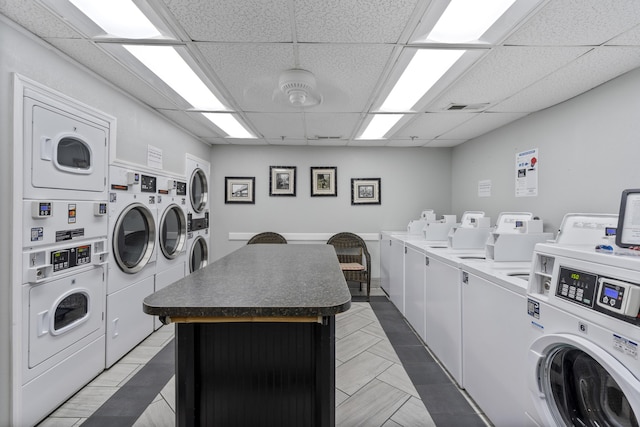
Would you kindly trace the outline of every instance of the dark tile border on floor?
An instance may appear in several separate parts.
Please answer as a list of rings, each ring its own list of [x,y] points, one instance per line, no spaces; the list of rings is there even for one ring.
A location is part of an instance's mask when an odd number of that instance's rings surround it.
[[[83,423],[82,427],[120,427],[133,425],[166,385],[174,374],[175,356],[175,348],[174,339],[172,339],[127,382]]]
[[[427,410],[438,427],[448,426],[463,427],[486,427],[486,423],[475,411],[458,388],[450,379],[426,349],[424,345],[404,319],[402,315],[386,296],[372,296],[369,302],[381,325],[421,398]]]

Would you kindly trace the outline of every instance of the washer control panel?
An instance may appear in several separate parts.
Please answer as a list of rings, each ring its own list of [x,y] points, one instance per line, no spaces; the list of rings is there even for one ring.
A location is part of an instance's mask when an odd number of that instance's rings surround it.
[[[558,280],[555,293],[557,297],[591,308],[595,310],[624,320],[631,323],[640,323],[640,285],[583,271],[564,267],[559,267]]]
[[[84,245],[51,252],[51,263],[53,267],[53,271],[57,272],[78,266],[89,264],[91,261],[91,245]]]

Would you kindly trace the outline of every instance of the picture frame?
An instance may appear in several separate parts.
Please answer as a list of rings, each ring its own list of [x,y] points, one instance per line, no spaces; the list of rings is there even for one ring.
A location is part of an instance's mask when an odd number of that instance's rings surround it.
[[[255,204],[255,177],[225,177],[225,204]]]
[[[296,176],[297,166],[270,166],[270,196],[287,196],[296,197]]]
[[[381,205],[381,178],[351,178],[351,205]]]
[[[310,167],[311,197],[337,197],[337,167],[324,166],[320,167]]]
[[[625,189],[622,193],[616,230],[605,229],[605,234],[609,236],[615,233],[615,242],[618,247],[625,248],[636,248],[640,247],[640,226],[637,225],[637,219],[640,214],[640,189]]]

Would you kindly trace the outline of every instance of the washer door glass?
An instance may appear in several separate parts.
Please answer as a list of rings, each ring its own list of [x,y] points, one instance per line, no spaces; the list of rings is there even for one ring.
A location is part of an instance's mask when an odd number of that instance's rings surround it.
[[[202,169],[196,169],[193,173],[191,177],[190,186],[190,200],[193,208],[197,213],[202,212],[206,205],[207,199],[208,189],[208,185],[206,175]]]
[[[87,171],[91,169],[91,151],[88,145],[84,142],[78,139],[70,137],[64,137],[57,143],[56,154],[57,166],[60,166],[64,169],[72,169],[83,171]]]
[[[129,273],[135,273],[141,270],[147,263],[151,257],[154,248],[155,238],[155,223],[151,212],[141,204],[132,204],[119,217],[115,227],[114,236],[114,253],[117,263],[124,272]]]
[[[186,239],[186,220],[183,212],[178,205],[171,205],[165,212],[161,221],[160,238],[159,242],[162,252],[166,258],[173,259],[183,250]]]
[[[191,251],[190,255],[189,264],[190,272],[193,272],[202,268],[206,266],[208,262],[208,247],[206,241],[202,236],[198,236],[194,242]]]
[[[561,346],[547,356],[545,367],[546,374],[543,383],[546,395],[552,396],[553,400],[550,404],[554,416],[559,425],[576,426],[613,426],[638,427],[638,421],[628,400],[618,384],[605,368],[584,351],[571,346]]]
[[[76,292],[67,296],[60,301],[55,308],[52,334],[57,335],[71,325],[83,319],[87,316],[89,307],[89,300],[88,295],[84,292]]]

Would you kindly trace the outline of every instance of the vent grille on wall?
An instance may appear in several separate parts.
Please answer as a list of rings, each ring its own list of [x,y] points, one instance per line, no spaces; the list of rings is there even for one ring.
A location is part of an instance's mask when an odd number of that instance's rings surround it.
[[[474,104],[451,104],[444,109],[447,111],[481,111],[489,107],[490,103],[476,103]]]

